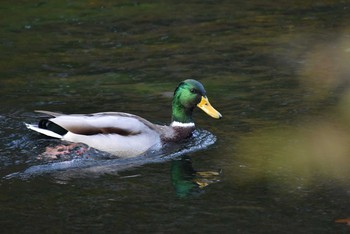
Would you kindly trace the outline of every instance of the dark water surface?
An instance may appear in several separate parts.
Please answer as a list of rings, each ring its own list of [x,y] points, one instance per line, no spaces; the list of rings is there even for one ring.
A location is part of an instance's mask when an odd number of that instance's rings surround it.
[[[277,1],[264,3],[260,1],[154,1],[150,2],[93,0],[87,1],[21,1],[3,1],[0,6],[0,224],[2,233],[273,233],[348,233],[350,227],[336,220],[350,218],[350,94],[349,89],[350,65],[350,1]],[[38,116],[32,110],[40,109],[70,113],[85,113],[105,111],[121,111],[140,115],[155,123],[170,123],[171,94],[179,82],[189,78],[200,80],[206,88],[210,101],[225,117],[221,120],[215,120],[196,110],[195,117],[198,128],[197,138],[178,149],[129,161],[103,158],[97,162],[77,158],[44,160],[38,157],[47,147],[61,144],[58,140],[44,138],[26,129],[23,122],[36,122]]]

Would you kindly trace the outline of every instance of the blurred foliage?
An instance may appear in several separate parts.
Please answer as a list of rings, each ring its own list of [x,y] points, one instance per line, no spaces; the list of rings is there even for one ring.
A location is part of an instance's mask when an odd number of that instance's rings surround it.
[[[283,125],[277,124],[271,125],[249,133],[239,139],[237,144],[235,161],[240,163],[240,169],[244,175],[235,172],[231,175],[236,183],[243,184],[251,183],[252,181],[263,180],[279,184],[281,191],[289,191],[293,188],[313,188],[319,184],[331,181],[336,184],[344,186],[349,186],[348,180],[350,173],[348,166],[350,163],[350,113],[349,109],[350,99],[350,91],[347,86],[338,86],[339,84],[346,83],[348,78],[343,74],[348,74],[348,67],[339,62],[336,69],[330,69],[336,73],[325,76],[319,75],[320,70],[329,71],[329,67],[319,66],[313,71],[311,71],[310,78],[318,77],[320,78],[317,82],[308,80],[305,82],[307,90],[312,88],[314,94],[313,99],[322,100],[331,95],[340,87],[342,92],[337,94],[337,104],[327,108],[328,112],[323,112],[322,115],[310,115],[300,118],[293,124]],[[337,59],[337,56],[328,57],[330,60]],[[344,58],[343,62],[348,62]],[[310,82],[315,82],[310,86]],[[328,63],[331,67],[333,64]]]

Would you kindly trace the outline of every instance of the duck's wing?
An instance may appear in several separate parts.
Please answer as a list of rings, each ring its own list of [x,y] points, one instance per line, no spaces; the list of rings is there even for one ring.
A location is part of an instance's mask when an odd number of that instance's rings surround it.
[[[40,113],[42,113],[50,116],[57,117],[63,115],[64,115],[64,114],[56,112],[47,111],[43,110],[35,110],[35,112]]]
[[[25,124],[28,128],[51,137],[59,138],[66,141],[83,143],[96,149],[108,152],[121,157],[129,157],[139,155],[152,147],[160,147],[161,140],[160,133],[160,127],[138,116],[130,114],[118,112],[110,112],[90,114],[86,115],[82,114],[75,114],[69,115],[52,112],[40,111],[42,113],[50,115],[55,117],[43,119],[37,125]]]
[[[138,116],[130,114],[119,112],[106,112],[102,113],[98,113],[85,115],[81,114],[63,115],[59,115],[49,120],[54,123],[68,131],[77,134],[84,135],[107,134],[116,134],[126,136],[139,134],[148,130],[156,130],[156,126],[144,119]],[[57,113],[49,113],[51,115]]]

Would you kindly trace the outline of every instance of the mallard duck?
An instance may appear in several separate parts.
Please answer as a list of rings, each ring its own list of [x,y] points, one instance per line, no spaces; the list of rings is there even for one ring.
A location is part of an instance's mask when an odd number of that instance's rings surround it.
[[[53,117],[40,120],[38,125],[26,124],[27,128],[51,137],[58,138],[69,142],[82,143],[99,150],[107,152],[120,157],[132,157],[140,155],[150,149],[160,149],[164,143],[180,141],[191,136],[195,126],[192,116],[193,111],[196,106],[212,117],[218,119],[222,118],[221,114],[211,106],[206,95],[206,91],[201,83],[191,78],[180,83],[175,90],[172,103],[172,121],[170,126],[154,124],[141,117],[132,114],[120,112],[105,112],[90,114],[63,114],[54,112],[37,110],[37,112],[46,114]]]

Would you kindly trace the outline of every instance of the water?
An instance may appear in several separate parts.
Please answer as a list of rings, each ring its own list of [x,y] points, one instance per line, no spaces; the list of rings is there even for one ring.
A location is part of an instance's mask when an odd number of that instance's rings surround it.
[[[204,130],[195,130],[192,137],[179,144],[171,143],[165,144],[161,150],[153,150],[151,149],[139,156],[130,158],[120,158],[110,154],[90,148],[83,144],[79,145],[66,154],[56,158],[49,157],[42,153],[39,154],[38,160],[46,163],[37,165],[28,168],[22,172],[16,172],[3,177],[7,179],[18,177],[23,179],[44,174],[56,174],[59,172],[63,171],[64,177],[77,176],[94,176],[107,173],[116,173],[122,170],[129,168],[140,166],[144,164],[155,163],[171,160],[175,160],[183,155],[193,152],[203,150],[215,143],[216,137],[209,132]],[[88,149],[85,152],[81,153],[82,148]]]
[[[74,232],[163,233],[297,233],[347,233],[350,227],[335,220],[350,217],[349,201],[350,185],[349,180],[350,98],[348,77],[350,56],[349,5],[346,1],[333,2],[325,1],[264,2],[251,0],[247,1],[192,1],[180,2],[164,1],[144,3],[120,1],[33,2],[19,1],[1,4],[0,73],[0,224],[4,233],[70,233]],[[180,81],[190,78],[198,79],[205,85],[211,104],[224,115],[222,120],[214,120],[197,110],[194,117],[199,128],[197,138],[183,145],[161,152],[129,160],[99,158],[89,159],[75,157],[53,160],[43,160],[37,157],[48,147],[60,144],[58,140],[45,138],[27,130],[22,122],[37,122],[38,115],[32,111],[39,109],[69,113],[87,113],[105,111],[121,111],[136,114],[156,123],[169,123],[172,92]]]

